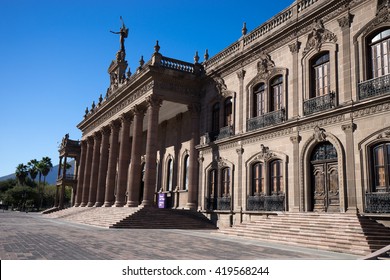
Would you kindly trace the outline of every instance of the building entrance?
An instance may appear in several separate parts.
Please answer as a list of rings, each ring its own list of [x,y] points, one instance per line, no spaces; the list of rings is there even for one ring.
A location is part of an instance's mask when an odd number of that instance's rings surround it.
[[[317,145],[313,151],[311,159],[312,181],[311,195],[312,197],[312,211],[319,212],[340,212],[339,186],[338,173],[337,152],[332,144],[328,142],[324,142]]]

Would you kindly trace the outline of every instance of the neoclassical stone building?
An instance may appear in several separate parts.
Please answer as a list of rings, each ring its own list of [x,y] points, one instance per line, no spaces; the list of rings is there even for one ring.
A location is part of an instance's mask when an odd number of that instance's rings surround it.
[[[141,57],[139,68],[133,74],[127,69],[126,54],[123,44],[109,67],[110,83],[106,96],[102,97],[88,109],[78,127],[82,131],[81,150],[78,162],[77,186],[74,190],[74,207],[130,207],[156,205],[159,192],[167,194],[166,207],[189,208],[203,212],[222,226],[252,219],[262,213],[278,211],[301,212],[390,212],[390,2],[382,0],[299,0],[249,33],[243,25],[241,38],[210,59],[207,50],[201,63],[197,53],[192,64],[163,56],[157,41],[152,59],[145,63]]]

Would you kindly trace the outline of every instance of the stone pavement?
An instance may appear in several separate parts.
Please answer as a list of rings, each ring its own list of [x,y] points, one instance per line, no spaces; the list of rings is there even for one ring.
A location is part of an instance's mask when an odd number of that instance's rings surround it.
[[[341,259],[357,259],[358,256],[308,249],[300,247],[290,246],[261,242],[249,239],[228,237],[216,234],[208,230],[200,231],[187,230],[139,229],[107,229],[73,223],[57,219],[46,218],[42,215],[37,213],[25,213],[6,211],[0,213],[0,260],[140,260],[218,260],[271,259],[282,260],[299,259],[304,260],[313,259],[317,260],[326,259],[336,260]]]

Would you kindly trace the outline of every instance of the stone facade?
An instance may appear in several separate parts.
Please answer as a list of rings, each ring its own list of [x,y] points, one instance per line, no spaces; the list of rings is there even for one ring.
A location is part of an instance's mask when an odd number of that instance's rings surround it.
[[[127,66],[124,49],[111,64],[109,70],[111,82],[105,98],[100,98],[99,103],[86,110],[85,118],[77,127],[83,131],[75,206],[148,206],[156,203],[158,193],[167,193],[168,207],[197,209],[222,226],[235,224],[277,211],[366,212],[388,212],[390,208],[389,196],[390,174],[390,35],[389,2],[380,0],[314,1],[302,0],[293,4],[248,34],[245,25],[240,39],[210,59],[206,53],[204,62],[200,63],[196,53],[193,64],[162,56],[157,42],[153,56],[145,63],[142,57],[139,68],[133,73],[122,74]]]

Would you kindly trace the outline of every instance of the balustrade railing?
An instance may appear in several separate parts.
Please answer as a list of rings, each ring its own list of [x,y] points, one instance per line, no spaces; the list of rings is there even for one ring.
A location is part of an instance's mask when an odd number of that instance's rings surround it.
[[[285,211],[285,196],[286,195],[282,194],[277,195],[275,194],[276,195],[265,196],[267,195],[253,196],[249,196],[247,200],[247,210],[250,211]]]
[[[366,199],[366,207],[365,212],[372,213],[390,213],[390,192],[385,192],[381,193],[379,192],[377,193],[366,193],[365,197]]]
[[[375,96],[377,96],[390,93],[390,74],[379,77],[359,83],[359,100],[361,100]]]
[[[282,122],[286,120],[285,113],[285,109],[281,108],[283,109],[276,111],[261,115],[261,116],[256,117],[252,118],[247,121],[247,130],[249,131],[277,124]]]
[[[218,140],[229,137],[230,136],[234,135],[234,133],[233,126],[228,126],[221,128],[217,137],[217,141]]]
[[[205,200],[205,206],[206,210],[231,210],[231,197],[229,196],[227,197],[222,197],[214,198],[206,197]]]
[[[190,73],[195,73],[195,69],[194,64],[166,57],[162,57],[161,62],[160,60],[160,65],[163,67],[180,71]]]
[[[304,115],[309,115],[314,113],[323,111],[335,107],[336,103],[335,102],[335,94],[336,93],[332,92],[331,93],[324,95],[308,99],[308,100],[304,101],[303,105]]]

